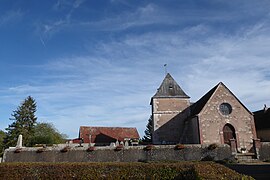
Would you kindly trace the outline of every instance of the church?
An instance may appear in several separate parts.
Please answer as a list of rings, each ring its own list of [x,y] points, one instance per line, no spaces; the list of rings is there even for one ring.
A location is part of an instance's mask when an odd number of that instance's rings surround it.
[[[250,150],[253,146],[253,141],[257,139],[253,113],[249,111],[241,101],[221,82],[215,86],[195,103],[190,102],[190,98],[177,83],[168,72],[156,93],[151,99],[153,126],[153,144],[175,144],[179,143],[186,144],[210,144],[214,143],[219,144],[226,144],[230,145],[234,144],[238,150],[243,149]]]

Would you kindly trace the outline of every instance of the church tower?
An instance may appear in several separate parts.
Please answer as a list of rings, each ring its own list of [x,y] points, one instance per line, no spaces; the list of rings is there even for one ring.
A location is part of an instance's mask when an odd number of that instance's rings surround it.
[[[186,94],[177,83],[169,73],[165,77],[162,83],[158,89],[156,93],[151,99],[152,110],[153,126],[153,141],[152,139],[153,144],[174,144],[179,143],[180,138],[181,134],[181,129],[184,125],[184,120],[188,115],[188,109],[186,113],[181,113],[190,106],[190,97],[186,95]]]

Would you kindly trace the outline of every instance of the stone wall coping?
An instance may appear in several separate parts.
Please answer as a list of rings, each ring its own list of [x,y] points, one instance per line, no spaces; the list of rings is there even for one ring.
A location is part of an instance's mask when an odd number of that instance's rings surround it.
[[[89,148],[89,144],[87,143],[85,143],[80,146],[77,144],[59,144],[51,146],[45,147],[44,149],[47,151],[59,151],[64,148],[66,147],[70,147],[69,151],[70,150],[86,150]],[[183,144],[185,148],[205,148],[209,146],[211,144]],[[177,145],[150,145],[153,146],[153,149],[172,149]],[[113,150],[117,147],[107,146],[94,146],[95,150]],[[143,149],[148,146],[146,145],[141,145],[137,146],[123,146],[123,149]],[[22,146],[21,151],[36,151],[39,149],[43,148],[44,147],[23,147]],[[220,147],[230,147],[226,144],[217,144],[219,148]],[[14,151],[18,148],[11,147],[10,148],[5,150],[6,151]],[[269,144],[270,146],[270,143]]]

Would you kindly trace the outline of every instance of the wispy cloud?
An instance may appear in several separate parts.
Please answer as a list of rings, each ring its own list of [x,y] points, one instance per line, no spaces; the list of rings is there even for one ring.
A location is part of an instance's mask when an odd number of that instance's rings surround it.
[[[228,13],[221,9],[216,10],[200,9],[195,10],[187,8],[179,7],[185,13],[176,13],[176,9],[166,9],[167,7],[152,3],[146,3],[135,8],[130,8],[129,12],[123,10],[118,13],[92,20],[73,20],[72,13],[82,6],[83,1],[58,1],[54,7],[54,11],[64,11],[61,17],[46,20],[46,22],[40,23],[41,43],[46,43],[46,38],[54,35],[69,28],[83,29],[85,37],[94,36],[91,32],[95,31],[101,34],[95,42],[83,41],[85,50],[84,55],[77,55],[73,52],[68,55],[62,55],[48,59],[46,64],[31,67],[38,73],[31,76],[30,80],[6,89],[1,89],[2,95],[0,99],[15,105],[18,100],[30,95],[37,99],[38,107],[38,116],[40,121],[53,122],[59,130],[73,137],[77,136],[79,125],[119,126],[136,126],[142,135],[151,112],[149,102],[151,97],[159,86],[164,77],[163,64],[168,64],[168,70],[193,101],[196,101],[220,81],[224,82],[251,111],[256,110],[266,103],[270,102],[269,94],[270,90],[269,70],[270,24],[268,15],[261,15],[251,22],[238,25],[237,22],[244,19],[249,11],[239,8],[239,15],[235,11]],[[136,28],[142,28],[137,33]],[[103,38],[108,34],[109,38]],[[151,26],[150,30],[146,29]]]
[[[97,31],[99,30],[104,31],[120,31],[125,30],[130,28],[134,28],[144,26],[150,25],[175,24],[174,20],[177,19],[173,17],[172,14],[167,14],[158,6],[154,4],[147,4],[147,5],[137,8],[131,11],[125,11],[119,14],[113,15],[111,17],[107,17],[98,21],[84,21],[78,22],[78,26],[79,25],[86,28],[91,28],[88,30]]]
[[[129,29],[141,27],[146,27],[151,25],[167,27],[184,27],[188,24],[198,24],[198,22],[208,24],[219,22],[220,23],[235,23],[246,20],[247,13],[245,8],[241,9],[234,9],[229,5],[231,4],[223,3],[226,7],[230,8],[230,13],[224,10],[224,8],[216,9],[215,8],[211,9],[195,9],[184,6],[177,4],[175,8],[167,9],[169,7],[163,6],[159,3],[144,3],[137,7],[133,7],[129,4],[122,1],[110,1],[113,3],[120,3],[124,4],[128,7],[132,7],[128,10],[123,10],[114,14],[113,13],[98,20],[93,20],[91,17],[88,21],[87,19],[73,21],[69,21],[69,28],[79,27],[84,29],[88,29],[88,31],[123,31]],[[71,20],[70,16],[76,8],[84,2],[82,1],[75,1],[72,3],[69,1],[58,1],[57,7],[70,7],[71,10],[67,14],[65,19]],[[213,4],[208,3],[213,6]],[[255,11],[259,11],[258,9]]]
[[[0,17],[0,26],[3,25],[19,21],[23,16],[24,15],[22,11],[20,10],[11,10],[6,12],[1,16]]]
[[[59,0],[53,5],[52,9],[58,11],[59,11],[66,9],[70,9],[77,8],[86,0]]]
[[[270,90],[270,83],[268,70],[270,66],[268,47],[270,46],[270,40],[268,35],[270,31],[268,21],[262,24],[249,26],[243,34],[237,33],[232,36],[221,34],[215,34],[213,29],[209,26],[203,25],[198,25],[176,31],[166,32],[156,32],[139,35],[130,35],[104,43],[99,43],[93,51],[88,56],[72,57],[56,59],[42,67],[46,75],[37,77],[42,85],[25,85],[9,89],[14,93],[23,94],[34,94],[39,104],[40,116],[43,121],[52,121],[56,117],[55,125],[62,131],[73,132],[73,136],[80,125],[137,126],[141,134],[145,128],[150,112],[149,100],[160,84],[164,76],[163,67],[164,62],[168,64],[168,70],[192,99],[192,101],[196,101],[221,80],[252,110],[257,110],[261,105],[270,101],[268,94]]]
[[[46,40],[51,38],[54,34],[72,26],[73,28],[74,24],[72,21],[72,15],[76,9],[77,9],[83,4],[85,0],[73,0],[75,1],[67,0],[59,0],[53,5],[52,9],[56,11],[63,11],[59,16],[57,19],[52,19],[46,22],[38,23],[37,29],[36,31],[38,32],[40,39],[41,42],[44,46]]]
[[[75,0],[73,4],[74,9],[75,8],[77,8],[86,0]]]

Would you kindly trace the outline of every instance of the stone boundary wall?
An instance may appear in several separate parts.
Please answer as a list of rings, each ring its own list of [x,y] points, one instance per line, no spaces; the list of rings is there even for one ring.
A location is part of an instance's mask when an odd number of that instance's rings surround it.
[[[268,160],[270,160],[270,142],[261,142],[261,147],[259,151],[259,159],[263,161]]]
[[[24,147],[20,149],[12,148],[6,149],[4,153],[3,162],[136,162],[159,161],[186,161],[215,160],[220,160],[229,159],[233,158],[230,149],[229,145],[218,145],[216,148],[212,149],[205,145],[182,145],[180,149],[175,150],[175,145],[170,145],[148,146],[151,147],[147,150],[146,146],[137,146],[133,146],[123,147],[123,149],[117,150],[113,147],[94,147],[94,151],[87,151],[88,147],[88,144],[83,144],[83,147],[74,146],[69,148],[67,152],[61,152],[65,146],[46,147],[39,152],[40,147]]]

